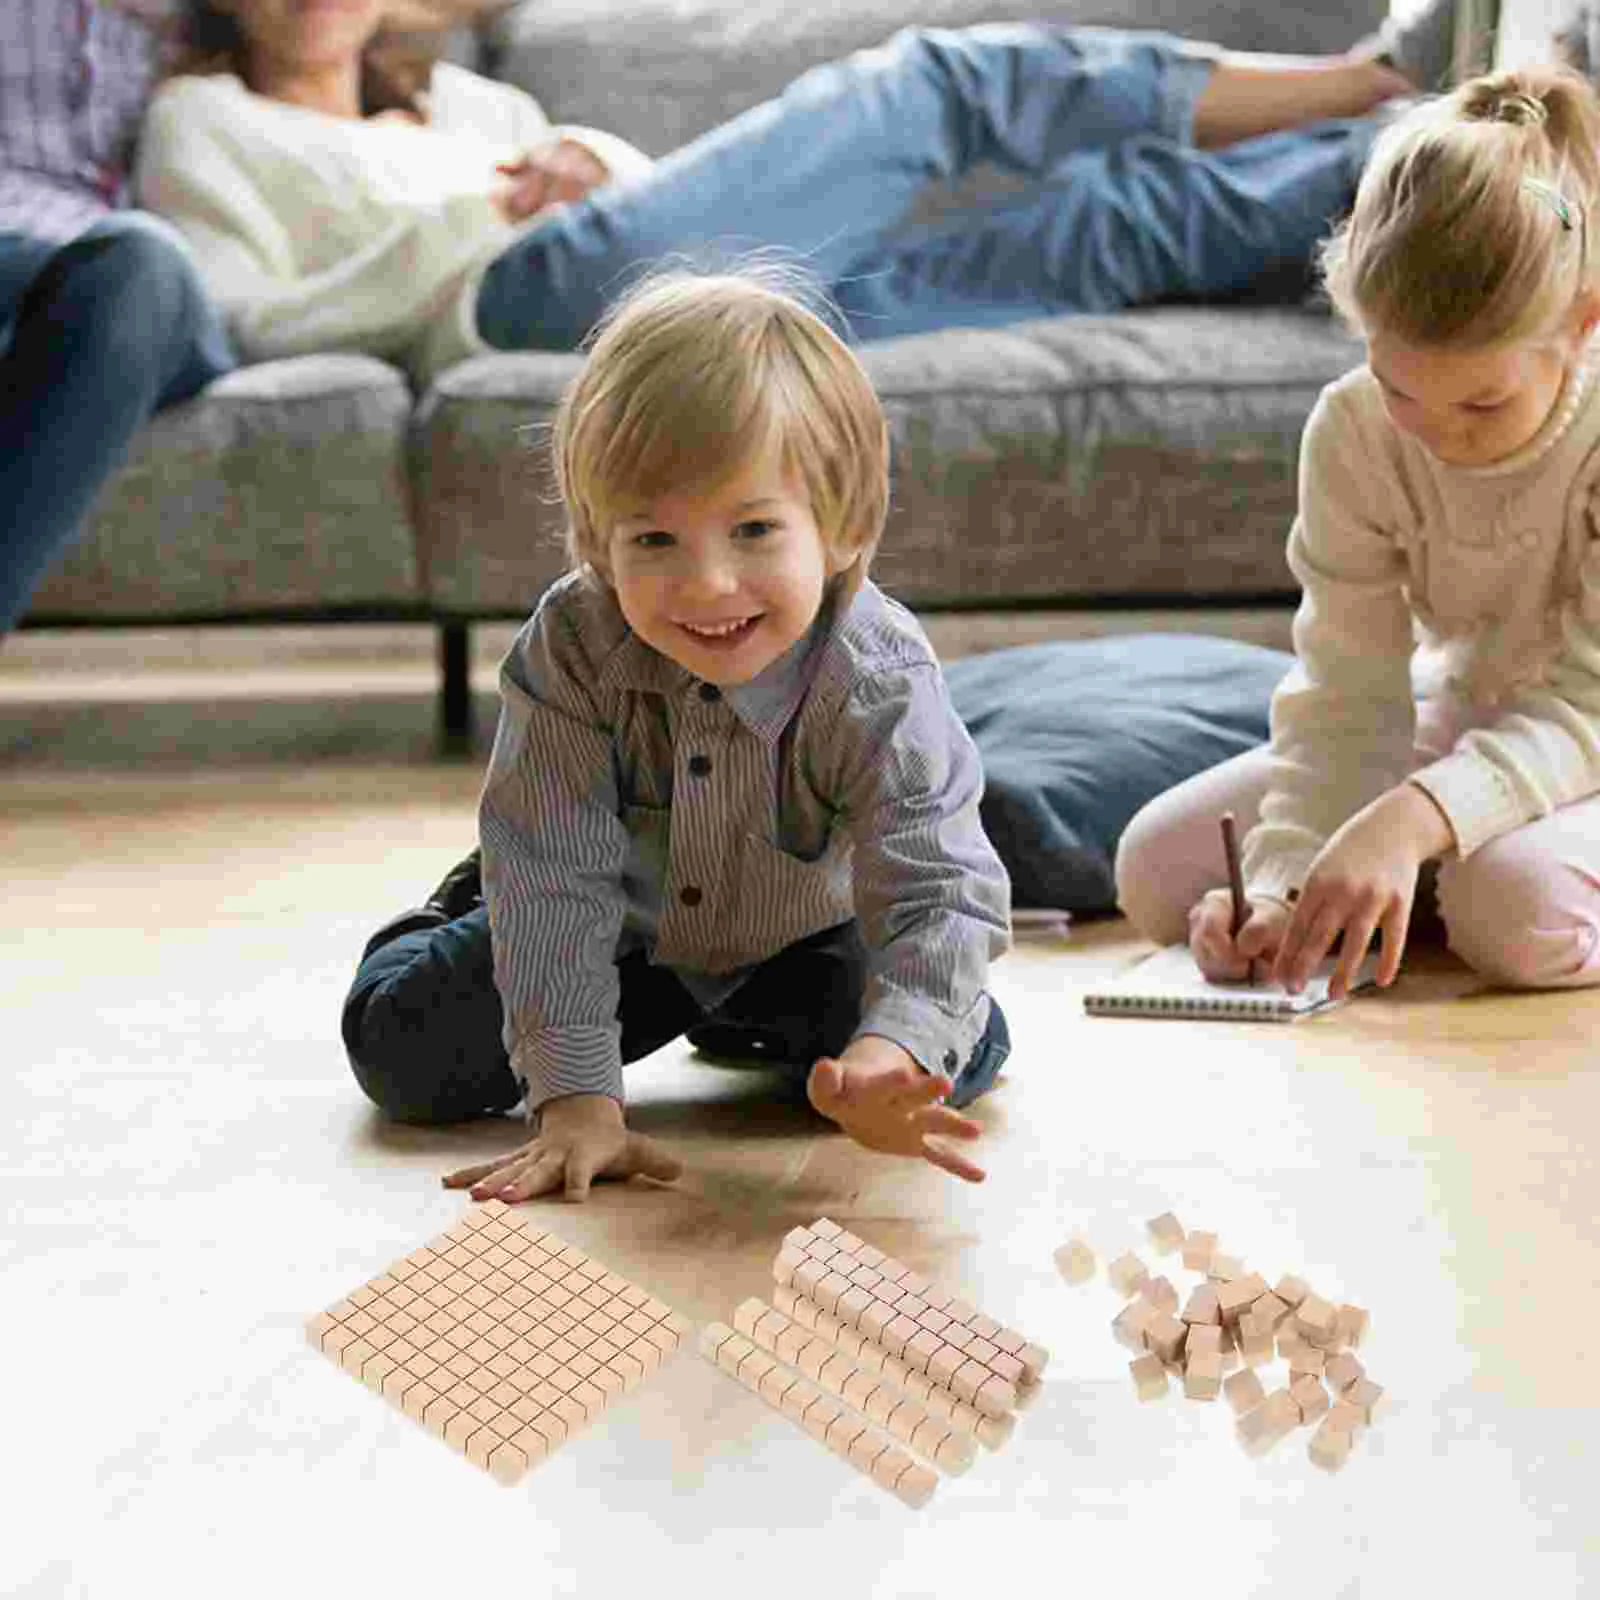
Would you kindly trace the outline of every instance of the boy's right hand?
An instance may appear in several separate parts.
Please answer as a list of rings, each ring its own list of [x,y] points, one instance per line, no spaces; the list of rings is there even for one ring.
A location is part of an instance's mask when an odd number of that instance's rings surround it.
[[[1232,913],[1231,893],[1224,888],[1208,892],[1189,913],[1189,949],[1206,980],[1213,982],[1265,981],[1283,940],[1291,909],[1276,899],[1261,898],[1247,901],[1247,918],[1236,939],[1230,932]]]
[[[548,1101],[540,1109],[540,1129],[536,1137],[510,1155],[455,1171],[442,1179],[446,1188],[471,1184],[473,1200],[497,1198],[509,1203],[563,1189],[568,1200],[582,1203],[594,1178],[625,1180],[637,1173],[667,1183],[681,1176],[684,1164],[653,1140],[627,1129],[619,1102],[606,1094],[579,1094]]]

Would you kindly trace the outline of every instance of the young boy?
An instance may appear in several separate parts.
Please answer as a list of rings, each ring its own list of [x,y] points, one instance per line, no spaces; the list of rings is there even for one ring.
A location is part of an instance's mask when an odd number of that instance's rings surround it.
[[[554,450],[574,569],[545,594],[502,666],[502,715],[480,805],[484,905],[469,860],[426,908],[391,922],[370,944],[345,1011],[344,1034],[358,1082],[379,1107],[402,1120],[444,1121],[525,1105],[536,1136],[514,1154],[448,1175],[446,1184],[513,1201],[559,1189],[580,1200],[593,1177],[678,1176],[679,1162],[625,1126],[622,1066],[685,1032],[703,1048],[803,1065],[811,1104],[869,1148],[923,1158],[971,1182],[984,1172],[928,1135],[976,1138],[981,1126],[956,1112],[990,1087],[1010,1047],[1003,1016],[984,988],[988,963],[1008,946],[1009,882],[979,823],[980,766],[922,630],[865,577],[887,512],[889,439],[880,406],[861,365],[818,315],[753,277],[670,275],[636,290],[606,323],[556,418]]]

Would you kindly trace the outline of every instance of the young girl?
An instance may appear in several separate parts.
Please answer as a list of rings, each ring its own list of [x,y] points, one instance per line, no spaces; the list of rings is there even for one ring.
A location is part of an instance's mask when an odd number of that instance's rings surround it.
[[[980,766],[921,628],[866,578],[888,505],[888,428],[857,359],[817,315],[759,280],[670,276],[644,286],[606,326],[558,413],[554,444],[574,569],[544,595],[503,665],[503,710],[480,806],[484,895],[451,891],[452,906],[397,918],[369,944],[344,1012],[344,1035],[358,1082],[379,1107],[401,1120],[447,1121],[525,1105],[536,1133],[522,1149],[447,1179],[513,1201],[556,1189],[581,1199],[593,1177],[676,1176],[679,1163],[625,1125],[623,1067],[680,1035],[794,1068],[816,1108],[869,1148],[923,1158],[971,1182],[984,1172],[933,1135],[972,1140],[982,1126],[957,1112],[990,1088],[1010,1047],[1003,1016],[986,989],[989,962],[1007,947],[1008,881],[979,821]]]
[[[1592,334],[1600,315],[1600,105],[1581,79],[1551,70],[1481,77],[1397,122],[1376,145],[1350,217],[1324,250],[1325,281],[1336,306],[1366,340],[1368,363],[1327,387],[1307,424],[1300,458],[1300,509],[1287,550],[1304,595],[1294,626],[1296,664],[1273,698],[1271,744],[1183,784],[1134,818],[1118,856],[1120,902],[1143,934],[1166,943],[1185,937],[1208,977],[1239,978],[1252,967],[1297,991],[1342,935],[1332,992],[1343,994],[1375,934],[1381,934],[1380,983],[1396,978],[1422,867],[1437,862],[1437,903],[1453,950],[1490,980],[1517,987],[1583,986],[1600,981],[1600,561],[1593,494],[1600,479],[1600,404]],[[1250,915],[1232,937],[1217,817],[1230,809],[1250,828],[1242,852]]]

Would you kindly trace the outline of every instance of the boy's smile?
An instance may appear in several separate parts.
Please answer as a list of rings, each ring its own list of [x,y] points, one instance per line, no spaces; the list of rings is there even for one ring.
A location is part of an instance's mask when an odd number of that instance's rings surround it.
[[[617,520],[608,539],[609,574],[625,619],[640,639],[697,677],[727,687],[752,680],[806,635],[819,612],[827,580],[837,569],[817,524],[804,485],[771,462],[745,471],[708,493],[666,493]]]

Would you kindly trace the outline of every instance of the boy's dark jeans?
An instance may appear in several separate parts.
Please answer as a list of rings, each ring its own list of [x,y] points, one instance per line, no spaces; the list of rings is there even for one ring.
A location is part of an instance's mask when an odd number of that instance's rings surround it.
[[[342,1034],[357,1081],[374,1104],[396,1121],[441,1124],[509,1110],[522,1098],[502,1041],[502,1009],[494,978],[487,910],[481,905],[458,918],[422,926],[426,912],[392,923],[370,941],[343,1009]],[[621,1050],[624,1063],[641,1058],[682,1034],[709,1053],[761,1057],[807,1072],[818,1056],[839,1054],[858,1027],[867,963],[857,927],[849,922],[793,945],[765,963],[716,1010],[708,1014],[672,972],[635,953],[619,962]],[[963,1107],[989,1089],[1010,1051],[1009,1033],[998,1004],[992,1001],[988,1027],[961,1071],[945,1066],[955,1085],[948,1104]]]

